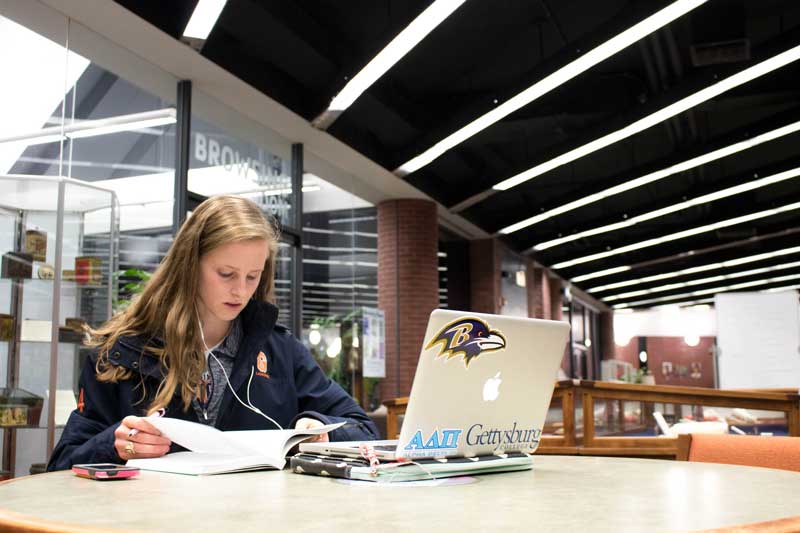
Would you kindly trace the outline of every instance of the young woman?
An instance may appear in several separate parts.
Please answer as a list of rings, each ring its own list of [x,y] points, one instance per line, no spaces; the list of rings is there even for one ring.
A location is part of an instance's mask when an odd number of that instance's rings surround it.
[[[144,418],[155,413],[211,425],[221,430],[304,428],[343,421],[348,422],[321,440],[370,440],[378,437],[377,429],[364,412],[346,392],[324,375],[306,349],[281,325],[276,324],[278,310],[272,303],[277,242],[276,231],[253,202],[235,196],[218,196],[203,202],[183,225],[166,256],[138,299],[98,329],[90,331],[90,345],[95,348],[81,373],[79,406],[71,415],[50,460],[48,470],[66,469],[77,463],[123,462],[133,458],[159,457],[169,452],[172,444]]]

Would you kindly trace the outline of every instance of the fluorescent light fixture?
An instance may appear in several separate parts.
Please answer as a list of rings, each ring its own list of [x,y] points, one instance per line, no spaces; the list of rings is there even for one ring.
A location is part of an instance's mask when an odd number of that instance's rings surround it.
[[[594,273],[574,277],[569,280],[575,283],[599,277],[601,277],[610,275],[631,270],[633,268],[630,266],[621,266],[602,270]]]
[[[463,4],[465,0],[437,0],[427,8],[403,30],[357,74],[351,79],[332,101],[327,111],[342,111],[346,109],[368,88],[397,62],[403,57],[453,12]]]
[[[35,137],[12,140],[0,140],[0,144],[14,144],[18,143],[22,145],[30,146],[33,145],[46,144],[54,142],[59,142],[65,139],[64,135],[56,134],[47,134],[45,135],[39,135]]]
[[[494,185],[493,189],[503,191],[507,190],[547,172],[583,157],[649,128],[721,94],[800,59],[800,44],[716,83],[663,108],[616,131],[560,155]]]
[[[800,253],[800,246],[795,246],[781,250],[759,254],[752,256],[708,264],[667,273],[648,276],[642,278],[618,282],[590,288],[585,292],[592,293],[597,293],[613,289],[655,281],[657,281],[713,270],[721,269],[764,260],[796,253]],[[598,277],[605,275],[602,270],[591,277]],[[576,282],[577,278],[575,278],[571,281]]]
[[[800,131],[800,120],[749,139],[698,156],[607,189],[601,192],[585,196],[563,205],[508,226],[500,230],[498,234],[509,234],[554,217],[584,206],[592,204],[615,195],[620,194],[676,174],[686,171],[782,137]]]
[[[183,33],[183,36],[197,39],[206,40],[217,21],[223,9],[226,4],[227,0],[199,0]]]
[[[551,248],[572,241],[591,236],[631,227],[640,223],[696,206],[712,202],[732,196],[771,185],[800,176],[800,166],[793,169],[711,193],[627,219],[620,222],[610,224],[541,243],[534,246],[532,250],[539,251]]]
[[[657,245],[727,227],[760,219],[800,208],[800,201],[791,204],[714,223],[660,237],[650,239],[618,248],[566,261],[553,265],[553,269],[562,269],[616,255]]]
[[[67,136],[74,139],[79,138],[84,138],[143,129],[172,124],[176,121],[175,117],[170,117],[156,118],[123,124],[118,124],[91,128],[77,131],[67,134]]]
[[[621,304],[614,305],[613,309],[629,308],[636,306],[645,305],[650,303],[671,302],[677,300],[721,293],[749,288],[767,284],[776,283],[793,280],[800,278],[800,274],[789,275],[747,282],[722,287],[712,288],[658,298],[643,300]]]
[[[784,291],[800,289],[800,284],[795,284],[793,285],[785,286],[781,287],[777,287],[769,289],[760,292],[770,293],[779,292],[784,292]]]
[[[800,261],[796,261],[772,266],[759,268],[750,270],[698,279],[678,283],[674,283],[646,289],[637,290],[606,297],[602,298],[604,302],[616,301],[628,298],[694,286],[720,282],[725,280],[738,278],[761,274],[792,268],[800,267]]]
[[[0,138],[0,145],[7,143],[26,142],[30,145],[61,140],[62,135],[72,138],[82,138],[140,129],[175,123],[176,119],[176,113],[174,108],[167,108],[158,110],[111,117],[102,119],[77,121],[63,126],[51,126],[31,133],[10,137]]]
[[[395,173],[401,176],[409,174],[427,165],[447,151],[512,113],[525,106],[563,84],[690,11],[703,4],[707,0],[679,0],[631,27],[544,78],[510,99],[442,140],[396,169]]]

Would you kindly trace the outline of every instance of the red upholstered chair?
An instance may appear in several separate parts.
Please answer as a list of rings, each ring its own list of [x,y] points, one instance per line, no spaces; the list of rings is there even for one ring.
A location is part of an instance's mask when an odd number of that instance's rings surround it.
[[[718,463],[773,468],[800,472],[800,437],[771,437],[718,434],[679,435],[678,451],[678,459],[700,462]]]

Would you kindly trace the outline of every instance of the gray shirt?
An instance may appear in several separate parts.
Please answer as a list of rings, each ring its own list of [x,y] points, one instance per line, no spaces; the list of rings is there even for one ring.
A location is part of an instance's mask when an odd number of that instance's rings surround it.
[[[192,404],[200,422],[215,427],[222,399],[228,384],[225,374],[230,378],[236,355],[242,340],[243,334],[241,320],[238,316],[232,323],[228,334],[221,343],[211,349],[211,351],[215,357],[208,355],[207,360],[206,371],[202,376],[201,389],[205,389],[205,398],[201,392],[201,398],[193,398]]]

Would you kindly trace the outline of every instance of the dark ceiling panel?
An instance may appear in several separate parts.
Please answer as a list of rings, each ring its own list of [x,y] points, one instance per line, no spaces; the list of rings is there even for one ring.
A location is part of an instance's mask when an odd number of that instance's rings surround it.
[[[505,192],[490,191],[496,183],[612,131],[783,50],[800,45],[800,4],[795,0],[713,0],[499,121],[405,178],[408,182],[490,233],[534,215],[685,160],[800,120],[800,64],[794,64],[730,91],[622,141],[549,172]],[[338,117],[328,132],[391,171],[453,132],[609,38],[669,4],[670,0],[541,0],[526,2],[467,1]],[[230,0],[200,53],[311,122],[319,115],[350,78],[430,4],[432,0]],[[538,243],[615,222],[798,165],[800,133],[796,133],[557,216],[501,238],[523,254]],[[561,270],[567,278],[621,265],[636,265],[627,272],[578,283],[584,289],[800,245],[800,211],[794,211]],[[620,230],[578,239],[534,254],[535,259],[547,265],[800,200],[800,178],[695,207]],[[161,2],[117,1],[177,39],[191,14],[197,0]],[[679,277],[683,281],[703,279],[706,273]],[[477,195],[480,200],[468,206],[458,204]],[[608,296],[632,290],[628,288],[605,292]],[[780,258],[761,262],[766,265],[782,263]],[[643,282],[644,289],[660,284]]]

